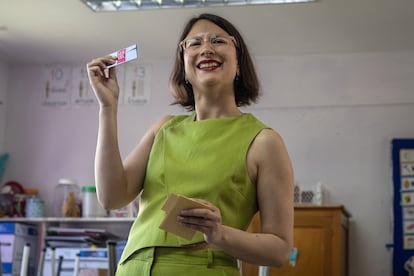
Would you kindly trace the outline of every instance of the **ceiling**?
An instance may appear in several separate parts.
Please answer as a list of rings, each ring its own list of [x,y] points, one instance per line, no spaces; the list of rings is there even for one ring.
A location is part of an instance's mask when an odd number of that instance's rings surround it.
[[[95,57],[107,54],[135,43],[138,44],[140,58],[146,60],[171,59],[178,41],[179,34],[186,21],[192,16],[204,12],[209,12],[224,16],[237,26],[245,38],[253,55],[258,56],[267,56],[376,51],[414,50],[414,0],[319,0],[315,3],[270,5],[238,7],[170,9],[95,13],[79,0],[26,0],[10,1],[2,0],[0,4],[0,60],[8,64],[48,64],[85,62]]]

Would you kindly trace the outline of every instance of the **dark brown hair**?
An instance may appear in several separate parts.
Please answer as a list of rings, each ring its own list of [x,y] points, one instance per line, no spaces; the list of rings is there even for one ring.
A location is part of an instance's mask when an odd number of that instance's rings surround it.
[[[200,20],[208,20],[221,28],[236,39],[237,60],[239,68],[239,73],[237,77],[234,81],[234,89],[236,105],[240,107],[248,105],[256,101],[259,95],[259,81],[255,70],[254,65],[246,45],[239,31],[227,20],[219,16],[211,14],[202,14],[197,17],[191,18],[185,26],[183,31],[179,39],[181,41],[186,38],[195,23]],[[191,111],[195,110],[195,104],[193,90],[191,84],[185,82],[185,73],[183,56],[183,52],[178,44],[177,45],[175,61],[170,78],[170,90],[175,100],[172,104],[179,104],[188,110]]]

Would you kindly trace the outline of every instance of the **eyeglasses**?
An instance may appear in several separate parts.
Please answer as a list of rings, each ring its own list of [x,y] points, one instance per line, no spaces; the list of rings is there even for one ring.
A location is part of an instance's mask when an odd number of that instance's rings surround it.
[[[183,51],[194,51],[198,49],[208,40],[211,46],[215,49],[223,48],[228,46],[232,43],[236,46],[237,46],[236,39],[232,36],[222,36],[212,35],[204,40],[202,37],[194,37],[185,39],[179,43],[179,45]]]

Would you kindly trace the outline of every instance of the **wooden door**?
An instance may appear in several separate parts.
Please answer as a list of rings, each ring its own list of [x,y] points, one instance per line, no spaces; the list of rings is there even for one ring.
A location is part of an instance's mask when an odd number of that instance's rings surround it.
[[[270,276],[301,276],[305,275],[314,276],[332,276],[331,273],[331,238],[332,234],[331,227],[331,220],[327,217],[302,217],[295,220],[294,237],[294,245],[298,250],[297,260],[295,266],[293,267],[287,264],[280,268],[270,268]]]

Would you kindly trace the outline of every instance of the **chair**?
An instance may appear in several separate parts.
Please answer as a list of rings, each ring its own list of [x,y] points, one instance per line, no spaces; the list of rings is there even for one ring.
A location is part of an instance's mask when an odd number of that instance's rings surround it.
[[[108,276],[114,276],[115,274],[117,261],[116,252],[116,242],[111,240],[109,240],[107,241],[108,259],[109,267],[108,272]]]
[[[20,276],[25,276],[28,274],[29,268],[30,250],[30,243],[26,243],[23,249],[21,265],[20,274]]]

